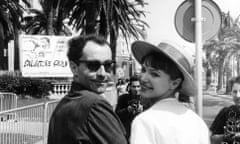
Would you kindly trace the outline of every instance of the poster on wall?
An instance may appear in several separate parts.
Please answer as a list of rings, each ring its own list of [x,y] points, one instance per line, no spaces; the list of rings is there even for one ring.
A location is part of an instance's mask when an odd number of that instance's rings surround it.
[[[72,75],[67,57],[67,42],[70,37],[64,36],[57,36],[35,35],[21,35],[19,40],[20,44],[20,68],[23,76],[26,77],[72,77]]]
[[[130,76],[130,61],[128,59],[124,59],[118,58],[116,66],[116,75],[117,79],[128,79]]]

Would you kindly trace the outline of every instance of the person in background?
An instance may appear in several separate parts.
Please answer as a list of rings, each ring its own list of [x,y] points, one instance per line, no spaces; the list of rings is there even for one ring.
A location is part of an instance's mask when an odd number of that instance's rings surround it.
[[[110,80],[108,84],[108,86],[106,90],[102,95],[113,108],[114,112],[115,111],[117,103],[118,98],[116,86],[114,81],[112,80]]]
[[[69,42],[69,49],[67,55],[70,63],[70,67],[73,74],[73,80],[71,90],[59,103],[56,107],[51,117],[49,126],[48,139],[48,144],[127,144],[126,133],[120,120],[113,110],[112,106],[101,96],[106,90],[108,84],[108,80],[110,79],[114,64],[110,47],[108,42],[102,37],[94,35],[85,35],[71,38]]]
[[[121,78],[119,78],[116,84],[117,92],[118,97],[126,93],[127,93],[126,86],[127,88],[127,81],[126,83],[125,79]]]
[[[115,110],[117,114],[121,120],[125,128],[127,133],[127,137],[129,137],[130,133],[131,123],[135,116],[141,112],[143,111],[143,105],[141,104],[140,89],[141,89],[140,84],[139,78],[136,76],[132,76],[134,77],[131,77],[129,82],[127,88],[128,93],[122,94],[124,95],[119,96],[117,104],[116,110]]]
[[[210,128],[212,134],[211,135],[211,140],[213,144],[240,144],[240,76],[239,76],[234,79],[233,80],[231,86],[231,93],[233,100],[234,104],[228,107],[226,107],[222,108],[215,118]]]
[[[210,144],[209,129],[203,119],[177,99],[176,94],[177,93],[190,96],[195,96],[197,92],[197,88],[192,76],[192,67],[190,59],[187,54],[181,47],[171,42],[161,42],[157,47],[151,44],[143,41],[136,41],[131,45],[132,52],[137,61],[141,64],[142,70],[140,78],[141,87],[140,96],[146,99],[150,99],[152,103],[151,107],[136,116],[132,123],[130,139],[131,144]]]

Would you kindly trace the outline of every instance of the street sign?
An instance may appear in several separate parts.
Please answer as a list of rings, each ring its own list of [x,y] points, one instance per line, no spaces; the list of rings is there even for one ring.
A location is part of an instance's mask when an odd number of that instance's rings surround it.
[[[181,3],[177,10],[175,14],[175,26],[178,33],[182,38],[189,42],[195,42],[195,22],[196,20],[195,15],[195,11],[194,0],[186,0],[182,3]],[[202,38],[204,41],[213,38],[218,32],[220,28],[221,24],[221,13],[220,9],[216,3],[211,0],[202,0]]]

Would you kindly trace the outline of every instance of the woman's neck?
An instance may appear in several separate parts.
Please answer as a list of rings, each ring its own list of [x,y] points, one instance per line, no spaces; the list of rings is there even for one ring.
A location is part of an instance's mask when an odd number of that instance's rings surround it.
[[[165,94],[161,96],[150,98],[144,98],[147,99],[143,101],[147,101],[148,104],[153,105],[159,101],[169,98],[175,98],[175,94],[173,93],[169,94]]]

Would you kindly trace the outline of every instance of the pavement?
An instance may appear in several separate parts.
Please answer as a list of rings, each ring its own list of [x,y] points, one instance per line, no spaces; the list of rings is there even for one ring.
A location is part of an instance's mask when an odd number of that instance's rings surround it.
[[[223,107],[229,106],[233,104],[232,98],[229,94],[225,94],[224,90],[220,91],[217,91],[219,92],[213,91],[203,91],[203,111],[202,109],[203,114],[203,118],[208,126],[210,127],[211,124],[213,120],[214,120],[216,116]]]

